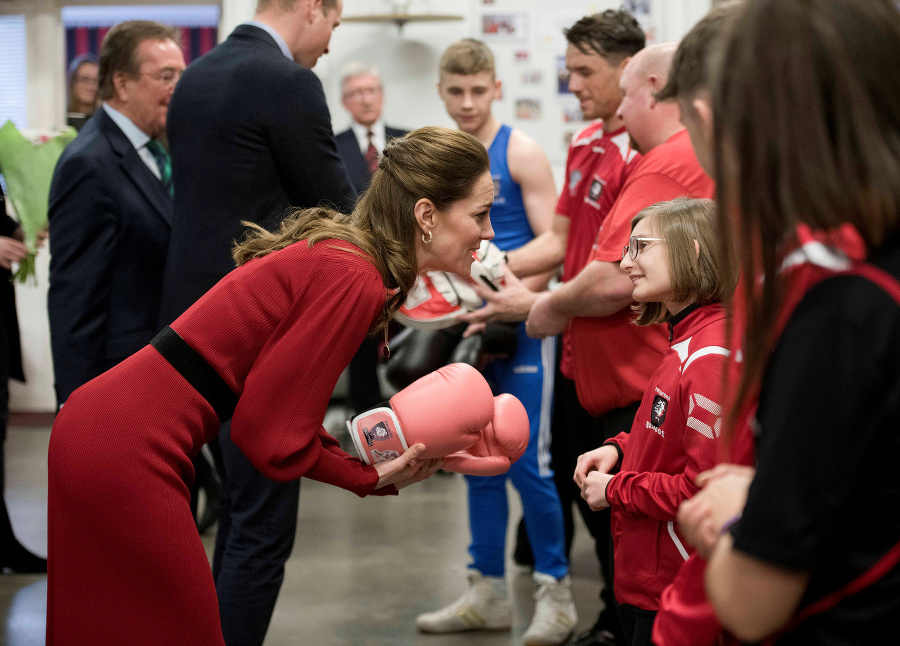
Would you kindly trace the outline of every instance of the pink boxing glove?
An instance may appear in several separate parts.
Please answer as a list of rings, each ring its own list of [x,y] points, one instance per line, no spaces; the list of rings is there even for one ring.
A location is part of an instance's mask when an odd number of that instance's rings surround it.
[[[351,438],[362,461],[369,465],[398,458],[409,447],[419,442],[427,448],[419,457],[425,459],[440,458],[471,446],[478,440],[484,427],[489,424],[494,414],[494,400],[489,386],[479,371],[466,364],[457,363],[448,365],[417,380],[391,398],[389,406],[379,407],[358,415],[347,423]]]
[[[485,427],[479,440],[471,446],[446,456],[443,469],[469,475],[499,475],[507,472],[513,463],[523,455],[527,447],[530,434],[530,426],[526,410],[519,400],[513,395],[503,394],[494,398],[494,413],[492,422]]]

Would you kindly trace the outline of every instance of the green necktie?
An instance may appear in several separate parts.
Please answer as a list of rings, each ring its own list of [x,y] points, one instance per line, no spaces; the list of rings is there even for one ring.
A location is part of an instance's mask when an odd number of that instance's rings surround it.
[[[173,194],[173,188],[171,162],[170,156],[162,143],[154,139],[147,141],[146,147],[153,156],[160,173],[162,184],[172,197]]]

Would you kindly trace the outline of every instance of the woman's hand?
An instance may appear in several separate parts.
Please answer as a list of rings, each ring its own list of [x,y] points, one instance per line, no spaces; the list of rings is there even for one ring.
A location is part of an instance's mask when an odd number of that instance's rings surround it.
[[[610,472],[615,466],[619,459],[618,452],[614,446],[610,445],[605,445],[579,456],[577,460],[576,469],[574,473],[573,478],[577,486],[582,490],[585,480],[591,472],[596,471],[606,474]]]
[[[390,485],[394,485],[398,490],[415,483],[428,478],[444,465],[443,459],[431,459],[419,460],[418,455],[425,451],[425,444],[418,443],[406,450],[403,455],[393,460],[375,464],[374,467],[379,475],[379,479],[375,489]]]

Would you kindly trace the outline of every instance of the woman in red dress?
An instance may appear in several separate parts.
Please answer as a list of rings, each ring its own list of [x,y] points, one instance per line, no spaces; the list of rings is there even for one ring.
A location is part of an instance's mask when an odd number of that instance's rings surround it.
[[[216,434],[223,419],[232,418],[232,439],[260,471],[278,481],[308,477],[363,495],[385,495],[432,475],[440,461],[414,459],[425,447],[415,444],[399,459],[369,467],[345,453],[321,425],[335,383],[366,335],[381,331],[404,300],[418,272],[439,270],[468,275],[474,249],[493,236],[489,216],[494,193],[485,149],[474,137],[430,126],[390,142],[369,189],[350,216],[319,208],[295,213],[276,234],[255,228],[233,253],[239,266],[138,353],[74,392],[60,412],[52,432],[49,451],[49,551],[47,645],[110,644],[189,644],[193,646],[224,645],[212,574],[189,508],[189,486],[194,476],[190,459]]]

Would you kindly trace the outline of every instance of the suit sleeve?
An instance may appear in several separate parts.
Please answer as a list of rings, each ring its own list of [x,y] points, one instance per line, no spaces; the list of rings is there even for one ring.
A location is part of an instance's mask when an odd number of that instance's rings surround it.
[[[112,269],[117,246],[118,227],[115,201],[110,189],[111,182],[94,159],[79,156],[64,159],[56,169],[49,197],[49,244],[51,256],[48,301],[52,353],[58,403],[62,404],[74,390],[105,371],[105,343]]]
[[[370,273],[352,270],[346,273],[335,267],[324,268],[317,283],[298,299],[272,338],[266,343],[248,375],[232,420],[232,440],[264,475],[274,480],[285,481],[306,477],[343,488],[362,496],[372,494],[378,478],[376,471],[340,449],[338,442],[323,429],[322,423],[335,383],[366,335],[369,325],[384,305],[384,289],[379,278]],[[393,487],[376,493],[396,493]]]
[[[270,137],[269,146],[282,176],[282,182],[292,204],[327,205],[340,211],[350,213],[358,197],[344,164],[338,154],[332,129],[330,115],[320,81],[311,71],[298,68],[276,99],[277,105],[271,112],[273,116],[269,124]]]
[[[611,479],[606,490],[607,500],[611,506],[633,513],[640,514],[662,522],[675,520],[679,506],[684,501],[691,498],[699,489],[694,483],[697,475],[715,465],[718,447],[715,439],[721,426],[721,376],[726,367],[727,358],[722,355],[714,354],[700,358],[693,362],[685,372],[679,383],[679,401],[686,424],[682,439],[684,462],[683,470],[673,474],[661,472],[620,472]]]

